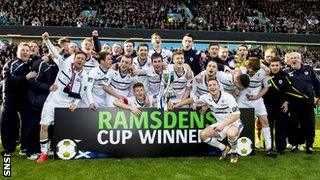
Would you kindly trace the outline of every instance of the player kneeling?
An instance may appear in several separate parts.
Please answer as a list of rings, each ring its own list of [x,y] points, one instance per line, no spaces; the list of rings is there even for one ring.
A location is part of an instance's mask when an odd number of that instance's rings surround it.
[[[217,123],[211,125],[206,128],[200,133],[200,137],[202,141],[221,150],[222,152],[220,159],[221,160],[225,159],[229,151],[231,155],[231,163],[237,163],[238,157],[236,150],[236,143],[239,136],[243,128],[243,125],[240,120],[240,112],[238,106],[234,97],[230,94],[220,91],[219,82],[215,79],[210,79],[208,82],[208,93],[197,97],[187,99],[173,106],[173,108],[180,107],[185,105],[194,103],[207,105],[211,110],[213,114],[217,121]],[[221,141],[227,137],[229,145],[225,145],[220,142]]]

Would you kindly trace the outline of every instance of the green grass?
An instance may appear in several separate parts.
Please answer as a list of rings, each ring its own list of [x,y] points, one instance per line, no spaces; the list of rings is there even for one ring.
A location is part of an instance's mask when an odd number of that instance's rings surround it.
[[[31,179],[84,179],[200,179],[233,179],[237,178],[246,179],[278,179],[282,178],[289,179],[318,179],[315,177],[320,177],[320,172],[319,168],[320,160],[320,153],[316,152],[313,156],[301,152],[296,154],[289,153],[274,159],[265,157],[260,151],[257,155],[248,157],[240,157],[239,162],[236,167],[232,165],[227,161],[220,161],[215,157],[197,157],[175,158],[140,158],[134,159],[130,158],[116,159],[112,158],[108,159],[84,160],[63,161],[61,160],[51,160],[43,164],[39,165],[34,162],[17,156],[13,157],[12,170],[12,177],[16,178]]]
[[[103,179],[193,179],[283,179],[319,179],[320,175],[320,153],[319,149],[320,139],[320,123],[317,123],[317,130],[316,141],[317,151],[312,155],[308,155],[303,152],[299,152],[295,154],[289,152],[274,159],[265,157],[263,151],[258,151],[256,155],[247,157],[240,157],[237,165],[233,166],[227,161],[219,161],[217,157],[181,157],[159,158],[128,158],[118,159],[112,158],[106,159],[84,160],[74,160],[70,161],[56,160],[50,160],[43,164],[39,165],[32,161],[28,160],[24,157],[19,156],[17,151],[12,159],[12,177],[15,179]]]

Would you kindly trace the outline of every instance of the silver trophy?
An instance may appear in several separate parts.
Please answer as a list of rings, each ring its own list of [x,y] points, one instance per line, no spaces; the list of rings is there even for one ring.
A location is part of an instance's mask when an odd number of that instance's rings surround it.
[[[166,105],[167,103],[170,99],[175,97],[175,93],[172,87],[172,85],[174,74],[169,72],[167,69],[164,69],[162,75],[162,82],[161,82],[163,86],[162,97],[160,98],[162,98],[160,102],[161,102],[161,106],[159,106],[164,108],[164,110],[167,110],[167,106]]]
[[[175,97],[175,93],[173,89],[171,84],[173,81],[173,73],[171,73],[167,70],[164,70],[162,76],[163,76],[162,78],[164,86],[164,96],[167,100],[167,101],[171,98]]]

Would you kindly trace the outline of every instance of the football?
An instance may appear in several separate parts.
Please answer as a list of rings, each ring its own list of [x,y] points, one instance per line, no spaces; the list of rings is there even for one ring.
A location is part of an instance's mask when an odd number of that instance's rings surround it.
[[[252,152],[253,148],[253,144],[251,140],[249,138],[245,137],[242,137],[237,140],[237,146],[236,150],[237,152],[240,156],[246,156],[250,154]]]
[[[56,153],[60,159],[67,160],[69,160],[75,157],[77,153],[77,147],[76,143],[72,140],[68,139],[62,139],[57,145],[56,149]]]

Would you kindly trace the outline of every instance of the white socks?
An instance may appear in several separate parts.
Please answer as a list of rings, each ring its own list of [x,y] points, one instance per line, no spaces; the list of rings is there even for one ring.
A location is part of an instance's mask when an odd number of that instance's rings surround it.
[[[48,154],[48,146],[49,142],[48,139],[43,139],[45,140],[40,140],[40,144],[41,152],[45,154]]]
[[[226,146],[220,142],[215,138],[207,138],[204,142],[208,144],[221,150],[222,152],[226,147]]]
[[[271,138],[270,127],[262,127],[263,135],[265,143],[265,149],[266,151],[271,149]]]
[[[233,141],[232,141],[228,139],[228,142],[230,145],[232,152],[236,152],[237,144],[237,139]]]

